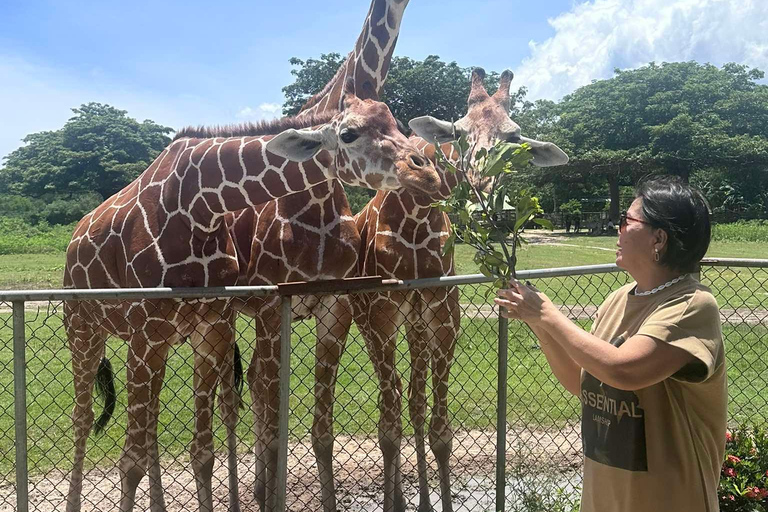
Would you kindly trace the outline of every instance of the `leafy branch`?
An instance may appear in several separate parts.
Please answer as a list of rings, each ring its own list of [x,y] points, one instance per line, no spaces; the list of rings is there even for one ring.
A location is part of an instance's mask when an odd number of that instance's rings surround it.
[[[529,190],[519,188],[514,181],[515,175],[527,168],[532,158],[529,145],[501,142],[489,150],[482,149],[477,152],[471,162],[468,155],[469,144],[463,135],[452,144],[459,157],[454,163],[448,159],[438,145],[436,152],[438,163],[450,172],[459,173],[461,178],[449,198],[432,205],[454,216],[451,233],[443,248],[444,255],[452,252],[458,239],[476,249],[474,260],[484,275],[496,278],[496,286],[503,286],[516,276],[517,250],[524,242],[521,234],[526,224],[531,221],[550,230],[553,225],[547,220],[535,216],[543,212],[536,197],[532,196]],[[511,228],[505,217],[509,211],[509,207],[514,207],[514,221]]]

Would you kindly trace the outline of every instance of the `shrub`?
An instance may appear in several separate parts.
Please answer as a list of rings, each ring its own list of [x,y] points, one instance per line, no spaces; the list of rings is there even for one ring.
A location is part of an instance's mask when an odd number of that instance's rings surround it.
[[[712,240],[723,241],[748,242],[768,242],[768,221],[762,220],[755,220],[743,221],[744,220],[733,223],[723,224],[714,224],[712,232]]]
[[[44,222],[34,225],[27,223],[23,219],[14,217],[0,217],[0,254],[26,254],[60,252],[65,251],[75,227],[75,224],[51,226]]]
[[[761,427],[739,428],[731,432],[726,432],[726,459],[723,465],[718,493],[721,512],[768,512],[768,429]]]

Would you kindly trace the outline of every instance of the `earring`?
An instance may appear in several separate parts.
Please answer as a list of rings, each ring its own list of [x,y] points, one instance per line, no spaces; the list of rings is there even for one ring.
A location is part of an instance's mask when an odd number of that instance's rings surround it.
[[[653,249],[655,250],[654,259],[655,262],[659,262],[660,260],[660,255],[658,251],[658,249]]]

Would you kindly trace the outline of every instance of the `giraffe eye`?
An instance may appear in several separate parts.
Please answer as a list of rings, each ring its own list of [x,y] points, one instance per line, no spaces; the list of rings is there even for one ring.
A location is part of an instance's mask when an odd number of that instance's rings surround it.
[[[351,143],[358,139],[359,135],[355,132],[348,129],[344,129],[340,135],[340,139],[346,144]]]

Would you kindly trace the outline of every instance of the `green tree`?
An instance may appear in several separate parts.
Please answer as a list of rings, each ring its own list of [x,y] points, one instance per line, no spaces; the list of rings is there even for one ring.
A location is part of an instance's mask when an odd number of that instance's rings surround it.
[[[74,114],[60,130],[30,134],[23,140],[26,144],[5,157],[5,165],[0,171],[0,193],[21,195],[45,200],[50,203],[60,200],[69,200],[81,195],[95,193],[103,199],[117,192],[144,171],[159,153],[170,141],[168,134],[172,129],[147,120],[140,123],[129,117],[125,111],[101,103],[89,103],[73,110]],[[58,204],[59,210],[68,210],[64,205]]]
[[[687,179],[695,173],[713,169],[722,169],[733,183],[740,181],[744,172],[763,172],[768,166],[768,88],[755,82],[764,76],[761,71],[734,64],[726,64],[722,68],[694,62],[648,64],[636,70],[616,70],[614,78],[594,82],[565,97],[555,108],[554,122],[542,126],[547,138],[558,144],[571,158],[570,164],[554,175],[561,180],[599,176],[608,182],[611,200],[611,216],[618,217],[619,186],[632,184],[642,175],[661,172],[675,174]],[[539,118],[549,118],[551,113],[547,112]]]
[[[323,89],[326,84],[334,77],[337,71],[346,58],[337,53],[321,54],[319,59],[309,59],[305,61],[295,57],[291,58],[289,62],[295,68],[290,71],[295,78],[294,82],[282,88],[286,100],[283,105],[283,114],[287,116],[296,115],[309,98]]]
[[[418,61],[405,57],[395,57],[392,61],[386,82],[379,99],[387,104],[395,117],[406,124],[411,118],[429,114],[445,120],[461,118],[466,111],[470,86],[469,79],[471,68],[459,66],[456,62],[445,63],[437,56],[431,55],[422,61]],[[285,115],[295,115],[307,100],[322,89],[333,77],[346,58],[337,53],[321,54],[320,58],[303,60],[294,57],[289,61],[295,68],[290,71],[295,78],[294,82],[282,89],[286,99],[282,109]],[[498,87],[499,73],[492,72],[487,75],[485,83],[488,90],[493,91]],[[525,96],[525,89],[520,89],[513,95],[515,100],[519,100]]]

